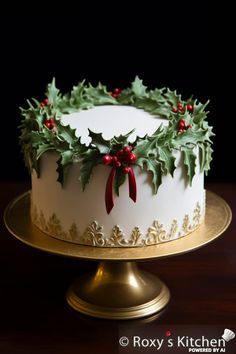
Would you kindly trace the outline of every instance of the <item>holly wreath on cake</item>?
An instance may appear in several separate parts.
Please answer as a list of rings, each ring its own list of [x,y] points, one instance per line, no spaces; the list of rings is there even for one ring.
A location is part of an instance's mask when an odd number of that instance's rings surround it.
[[[32,181],[31,198],[31,218],[32,224],[50,237],[69,242],[96,247],[144,247],[174,240],[187,235],[195,230],[204,222],[205,212],[205,203],[204,174],[208,172],[212,156],[212,128],[208,125],[206,108],[208,103],[203,104],[192,98],[184,100],[174,91],[164,88],[148,89],[137,76],[128,88],[109,91],[100,83],[95,87],[82,81],[67,94],[62,94],[56,87],[54,79],[48,86],[45,97],[41,100],[32,99],[27,101],[29,106],[21,110],[22,116],[20,141],[26,165],[30,172]]]

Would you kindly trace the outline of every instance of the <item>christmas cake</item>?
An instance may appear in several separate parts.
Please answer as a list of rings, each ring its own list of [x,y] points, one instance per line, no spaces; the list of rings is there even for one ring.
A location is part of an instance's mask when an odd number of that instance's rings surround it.
[[[202,104],[194,99],[183,100],[176,92],[168,89],[148,89],[137,76],[129,88],[110,91],[100,83],[96,87],[81,81],[70,93],[64,95],[56,88],[54,79],[48,86],[45,99],[41,101],[33,99],[28,102],[28,107],[22,110],[23,116],[20,139],[26,165],[32,175],[31,206],[31,220],[34,225],[48,235],[69,242],[98,247],[142,247],[174,240],[187,235],[193,231],[204,221],[205,206],[204,174],[209,170],[212,152],[211,143],[212,129],[207,122],[206,103]]]

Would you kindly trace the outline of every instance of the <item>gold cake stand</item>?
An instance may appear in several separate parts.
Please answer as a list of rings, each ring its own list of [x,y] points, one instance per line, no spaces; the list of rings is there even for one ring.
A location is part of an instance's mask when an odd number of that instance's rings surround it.
[[[31,223],[30,216],[30,192],[25,193],[14,200],[7,206],[4,216],[5,225],[11,234],[21,241],[33,247],[50,253],[82,259],[100,261],[95,274],[87,274],[79,278],[69,289],[67,293],[67,301],[75,310],[91,316],[110,319],[133,319],[151,315],[163,309],[169,301],[170,297],[169,291],[165,284],[155,276],[151,274],[138,269],[136,262],[150,260],[177,255],[192,251],[209,243],[221,235],[228,227],[232,217],[230,208],[224,200],[212,192],[207,191],[205,222],[197,230],[186,236],[177,240],[156,245],[143,247],[123,248],[103,248],[79,245],[59,240],[49,236],[42,232]]]

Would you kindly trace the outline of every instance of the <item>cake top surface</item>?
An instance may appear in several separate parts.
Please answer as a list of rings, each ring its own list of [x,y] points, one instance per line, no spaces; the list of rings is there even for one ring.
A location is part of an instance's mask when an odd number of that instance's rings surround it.
[[[123,90],[117,88],[111,91],[100,83],[95,87],[82,81],[69,93],[64,95],[56,88],[54,79],[47,87],[46,98],[41,102],[35,99],[28,101],[28,108],[21,109],[23,117],[20,140],[26,164],[30,171],[35,170],[40,176],[40,156],[49,151],[54,151],[59,155],[57,164],[58,182],[63,183],[66,169],[70,164],[80,161],[81,166],[79,178],[84,189],[89,180],[95,166],[99,164],[109,165],[112,169],[115,191],[119,195],[119,186],[125,181],[125,173],[131,179],[133,172],[133,165],[137,165],[143,170],[152,174],[153,190],[156,194],[162,181],[162,176],[168,174],[173,175],[175,168],[175,152],[179,150],[183,157],[185,170],[190,186],[195,173],[196,163],[200,164],[200,172],[209,171],[212,152],[212,128],[208,125],[206,107],[208,103],[203,104],[192,98],[185,100],[174,91],[165,88],[149,90],[140,79],[136,77],[129,87]]]
[[[115,136],[124,135],[132,131],[127,140],[129,143],[133,143],[137,137],[144,137],[146,134],[150,136],[154,133],[161,124],[167,126],[169,121],[156,116],[136,107],[120,105],[119,106],[111,105],[104,105],[100,106],[96,106],[90,109],[62,115],[61,120],[62,125],[69,126],[73,129],[75,129],[75,135],[80,139],[81,143],[88,145],[93,141],[89,135],[89,129],[95,133],[102,133],[102,137],[106,140],[110,140]]]

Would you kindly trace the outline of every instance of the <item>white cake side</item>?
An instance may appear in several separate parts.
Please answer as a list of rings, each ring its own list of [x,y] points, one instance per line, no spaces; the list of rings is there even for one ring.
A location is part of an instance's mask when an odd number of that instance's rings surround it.
[[[173,178],[169,175],[164,175],[157,194],[154,194],[151,181],[152,177],[150,173],[144,173],[138,166],[134,166],[138,194],[136,204],[129,197],[128,177],[121,187],[119,197],[115,197],[115,204],[109,216],[106,211],[104,199],[106,184],[111,168],[110,166],[99,165],[95,167],[93,175],[84,192],[81,188],[81,184],[79,180],[80,168],[80,161],[76,162],[69,167],[66,181],[63,187],[57,181],[56,162],[58,158],[56,153],[45,153],[40,160],[40,178],[37,178],[35,170],[32,174],[31,214],[33,223],[43,231],[55,237],[76,243],[97,246],[113,247],[142,246],[173,240],[186,235],[198,227],[204,219],[205,211],[205,202],[204,177],[199,168],[199,157],[197,157],[195,175],[190,187],[185,171],[185,167],[180,152],[176,150],[176,168]],[[168,121],[155,117],[148,113],[134,107],[124,106],[101,106],[88,110],[62,116],[62,124],[69,124],[71,128],[76,128],[76,135],[82,138],[83,143],[89,143],[88,129],[98,133],[102,132],[105,139],[109,139],[120,134],[125,134],[134,128],[136,129],[130,138],[131,143],[137,136],[152,135],[160,124],[168,124]]]

